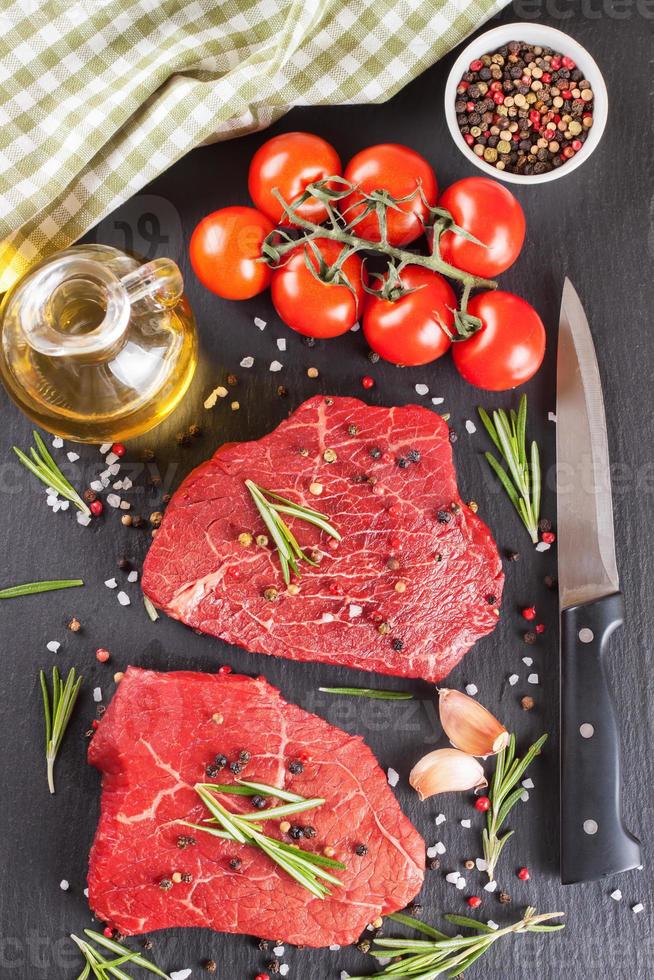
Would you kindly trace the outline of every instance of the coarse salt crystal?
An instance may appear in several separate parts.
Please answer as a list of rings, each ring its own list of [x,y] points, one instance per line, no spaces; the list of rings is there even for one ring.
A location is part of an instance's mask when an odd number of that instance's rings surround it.
[[[466,879],[462,877],[461,877],[457,880],[456,884],[456,888],[459,890],[463,890],[466,886]]]
[[[446,847],[443,843],[439,841],[435,845],[437,853],[440,855],[442,855],[446,853]]]
[[[528,801],[530,797],[529,792],[525,790],[522,794],[520,798],[522,802],[526,802]]]
[[[534,788],[534,784],[532,779],[530,778],[526,778],[528,779],[523,780],[521,785],[525,789],[532,789]]]
[[[556,413],[550,411],[549,413],[548,411],[548,421],[555,423],[557,422],[557,417]]]
[[[535,685],[539,685],[539,677],[538,673],[533,673],[529,674],[527,680],[529,684]]]
[[[477,431],[476,426],[471,420],[465,420],[465,428],[469,434],[473,434]]]
[[[490,881],[484,886],[484,890],[488,892],[495,892],[498,886],[496,881]]]
[[[125,500],[121,500],[120,505],[120,509],[125,510],[130,510],[131,508],[131,504],[130,502]]]
[[[64,879],[60,882],[60,889],[63,891],[68,891],[70,886],[68,881]]]
[[[204,402],[204,408],[208,410],[214,407],[217,401],[217,394],[214,389],[207,397]]]
[[[465,689],[467,694],[472,697],[478,693],[478,689],[476,685],[472,684],[468,684]]]
[[[517,683],[519,679],[519,675],[515,674],[511,674],[508,679],[508,683],[512,686],[513,686]]]
[[[487,869],[487,863],[485,859],[480,857],[475,860],[476,866],[478,870],[482,872]]]
[[[120,507],[121,499],[117,494],[111,493],[107,495],[106,500],[107,504],[114,508]]]
[[[84,896],[87,898],[88,898],[89,892],[88,888],[85,888],[83,891]]]
[[[52,441],[52,444],[53,448],[58,449],[63,447],[64,443],[63,439],[59,436],[55,436]]]
[[[349,608],[349,618],[356,618],[361,616],[363,611],[361,605],[351,604]]]
[[[240,362],[240,366],[244,368],[251,368],[254,364],[254,357],[249,355],[243,358]]]
[[[422,383],[417,383],[415,386],[415,390],[418,395],[423,396],[428,394],[430,388],[426,384]]]
[[[436,846],[431,846],[426,849],[426,854],[428,858],[434,858],[437,856],[438,852]]]
[[[93,480],[90,484],[91,489],[96,492],[100,492],[105,488],[100,480]]]
[[[58,512],[61,508],[61,502],[57,499],[53,499],[51,504],[53,513],[54,513]],[[47,498],[50,499],[52,498]]]
[[[533,664],[533,658],[529,657],[524,657],[523,656],[522,661],[525,665],[529,667]]]
[[[117,461],[120,458],[114,452],[110,452],[105,459],[105,466],[109,466]]]
[[[340,950],[341,946],[337,944],[331,944],[329,947],[330,951],[334,951],[335,952]],[[274,949],[273,952],[275,952]]]
[[[60,649],[61,645],[60,641],[54,640],[50,640],[46,645],[47,650],[53,653],[55,653]]]
[[[88,526],[91,522],[91,516],[78,511],[76,517],[78,523],[83,526]]]
[[[99,450],[100,454],[104,456],[111,449],[112,443],[103,443],[99,448]]]
[[[116,481],[113,485],[113,489],[116,490],[121,490],[123,487],[123,480],[118,480],[120,481]]]
[[[282,370],[283,366],[278,360],[273,360],[270,365],[269,370],[274,373]]]
[[[280,975],[283,976],[287,976],[290,970],[290,968],[289,964],[281,964],[279,970]]]
[[[395,787],[398,783],[400,778],[398,773],[393,768],[389,768],[387,772],[387,776],[388,782],[391,787]]]
[[[129,477],[125,477],[122,482],[122,487],[124,490],[128,490],[133,486],[133,482],[132,481]]]
[[[117,581],[114,577],[104,581],[105,586],[110,589],[115,589],[117,586]]]
[[[276,343],[278,348],[281,352],[285,352],[286,350],[287,345],[286,340],[285,338],[277,338]]]
[[[107,471],[109,476],[113,476],[117,475],[120,470],[120,462],[114,462],[109,466]]]
[[[636,914],[640,913],[644,910],[644,906],[643,903],[637,903],[631,907],[632,912]]]
[[[436,816],[435,821],[436,825],[438,826],[445,822],[446,822],[446,818],[444,814],[440,813]]]
[[[117,595],[118,602],[123,606],[129,606],[131,601],[129,597],[125,592],[121,590]]]
[[[282,957],[285,953],[285,948],[282,944],[273,948],[273,954],[278,957]]]
[[[471,820],[467,818],[465,818],[460,821],[461,826],[465,829],[470,829],[471,825]]]
[[[445,879],[448,883],[455,884],[461,876],[458,871],[448,873],[445,877]]]
[[[539,552],[544,552],[550,549],[551,546],[549,542],[540,541],[536,546],[535,550]]]
[[[340,980],[350,980],[351,975],[346,971],[344,969],[340,974]]]
[[[268,322],[259,317],[255,317],[254,320],[254,324],[261,330],[265,329],[266,326]]]
[[[99,686],[93,689],[93,696],[94,702],[98,703],[102,701],[102,690]]]
[[[352,333],[353,332],[358,332],[360,329],[360,324],[361,323],[357,322],[350,328]]]
[[[433,405],[437,406],[443,404],[444,400],[445,400],[444,397],[438,396],[436,397],[432,397],[431,401]]]
[[[137,570],[133,570],[128,573],[127,580],[130,582],[134,582],[138,581],[138,576],[139,574]]]
[[[187,978],[191,976],[193,970],[189,969],[184,969],[179,971],[173,971],[170,975],[171,980],[187,980]]]
[[[499,925],[492,919],[487,921],[487,923],[488,927],[492,929],[494,931],[499,929]]]
[[[325,623],[329,623],[334,621],[334,617],[333,614],[329,613],[323,613],[321,618],[321,622]]]
[[[611,898],[616,901],[620,901],[622,898],[622,893],[620,889],[615,889],[610,895]]]

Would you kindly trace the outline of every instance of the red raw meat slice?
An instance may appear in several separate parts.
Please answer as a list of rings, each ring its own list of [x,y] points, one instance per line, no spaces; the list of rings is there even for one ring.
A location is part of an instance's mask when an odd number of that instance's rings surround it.
[[[438,414],[418,406],[374,408],[352,398],[316,396],[306,402],[270,434],[255,442],[224,445],[213,457],[190,474],[173,497],[146,560],[142,588],[154,604],[191,627],[254,651],[305,661],[320,661],[438,682],[446,676],[476,640],[495,629],[503,583],[501,560],[488,528],[459,498],[447,425]],[[301,522],[289,521],[302,547],[317,550],[322,561],[316,569],[304,564],[296,596],[285,589],[277,557],[271,547],[243,546],[238,539],[245,532],[259,536],[266,530],[243,482],[247,479],[326,514],[344,537],[338,548],[324,533]],[[271,587],[279,591],[275,603],[265,599]],[[309,488],[316,483],[324,489],[317,497]]]
[[[422,887],[425,856],[424,842],[400,809],[375,758],[364,742],[287,702],[263,678],[183,672],[163,673],[129,668],[89,747],[89,761],[104,773],[101,817],[90,857],[89,902],[96,916],[127,936],[175,926],[197,926],[317,947],[352,943],[375,917],[404,908]],[[240,777],[297,792],[304,796],[326,798],[324,806],[298,816],[298,822],[315,827],[316,838],[301,841],[302,848],[321,852],[329,845],[348,870],[335,872],[344,884],[323,900],[314,897],[257,849],[221,840],[178,824],[181,819],[199,823],[208,815],[192,786],[206,780],[205,769],[219,753],[234,762],[244,749],[252,755]],[[221,797],[227,807],[252,812],[252,803],[242,797]],[[177,873],[193,877],[162,891],[159,883]],[[197,844],[179,848],[179,836],[192,835]],[[304,771],[293,776],[288,766],[301,759]],[[280,836],[277,821],[265,824],[270,836]],[[217,781],[233,782],[235,778],[227,767]],[[243,862],[237,870],[229,865],[234,857]],[[358,844],[365,844],[367,853],[356,854]]]

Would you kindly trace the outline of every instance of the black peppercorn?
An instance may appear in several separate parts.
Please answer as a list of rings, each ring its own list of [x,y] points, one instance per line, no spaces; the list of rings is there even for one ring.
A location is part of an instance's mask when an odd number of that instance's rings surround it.
[[[141,940],[141,944],[144,949],[149,951],[153,948],[153,944],[152,940],[147,937],[146,937]]]
[[[307,839],[314,839],[316,836],[316,830],[312,825],[302,827],[303,836]]]
[[[439,870],[441,865],[441,861],[437,858],[429,859],[428,866],[429,870]]]
[[[404,643],[402,639],[396,637],[392,639],[392,649],[397,652],[403,651]]]
[[[215,961],[210,959],[204,961],[202,965],[204,970],[209,973],[215,973],[217,969],[217,965]]]
[[[438,522],[442,524],[448,524],[451,520],[451,515],[448,511],[440,510],[437,516]]]
[[[535,632],[528,631],[523,634],[523,639],[526,644],[530,645],[536,642],[536,636]]]
[[[370,450],[370,456],[374,459],[376,460],[382,457],[382,452],[380,448],[375,447]]]
[[[251,757],[251,753],[246,750],[241,750],[239,753],[239,762],[244,765],[245,765],[250,761]]]
[[[355,851],[356,855],[361,857],[368,854],[368,848],[366,844],[360,843],[355,847]]]
[[[290,762],[288,766],[289,772],[293,775],[298,775],[304,772],[304,764],[299,760],[295,759]]]
[[[412,449],[407,453],[407,457],[411,463],[418,463],[421,459],[421,455],[419,451],[414,449]]]
[[[242,867],[242,862],[240,858],[236,857],[230,859],[229,865],[232,870],[238,870]]]
[[[251,800],[253,806],[257,809],[262,809],[266,807],[266,802],[264,798],[259,795],[254,795]]]
[[[409,465],[409,461],[407,458],[403,457],[399,457],[396,461],[398,467],[402,469],[407,468]]]
[[[501,904],[510,904],[511,899],[508,893],[504,892],[499,892],[498,899]]]
[[[266,969],[269,973],[274,974],[278,974],[280,971],[280,962],[278,959],[274,959],[267,963]]]
[[[294,840],[299,840],[304,836],[302,827],[298,825],[292,825],[289,832],[289,836]]]
[[[162,878],[159,883],[159,888],[164,891],[170,891],[173,887],[173,881],[169,878]]]

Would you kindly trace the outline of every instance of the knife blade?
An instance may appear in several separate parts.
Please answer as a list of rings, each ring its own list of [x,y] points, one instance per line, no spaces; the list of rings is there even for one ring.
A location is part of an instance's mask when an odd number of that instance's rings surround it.
[[[557,363],[557,477],[558,562],[561,630],[561,879],[564,884],[593,880],[641,865],[640,843],[625,827],[622,820],[619,733],[605,669],[609,637],[623,621],[624,610],[616,562],[608,441],[600,375],[590,328],[581,303],[572,283],[566,278],[562,295]]]

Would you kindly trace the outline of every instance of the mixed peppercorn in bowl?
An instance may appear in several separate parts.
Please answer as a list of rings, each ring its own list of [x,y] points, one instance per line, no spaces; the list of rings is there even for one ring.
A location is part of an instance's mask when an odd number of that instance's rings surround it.
[[[446,86],[445,107],[448,127],[459,148],[475,165],[503,180],[518,183],[545,182],[572,171],[588,157],[598,143],[606,124],[608,101],[605,84],[596,63],[576,41],[559,31],[542,25],[510,24],[486,32],[468,45],[454,64]]]

